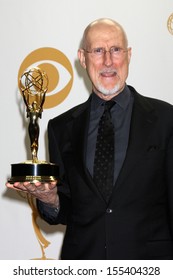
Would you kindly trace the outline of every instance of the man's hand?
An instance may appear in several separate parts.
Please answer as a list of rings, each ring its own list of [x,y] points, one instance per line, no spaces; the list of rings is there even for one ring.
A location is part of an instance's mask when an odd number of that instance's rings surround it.
[[[13,184],[11,184],[7,182],[6,185],[8,188],[29,193],[30,194],[36,198],[47,204],[52,207],[58,208],[59,206],[59,197],[57,193],[57,181],[55,181],[48,183],[42,183],[37,181],[37,182],[32,183],[28,182],[16,182]]]

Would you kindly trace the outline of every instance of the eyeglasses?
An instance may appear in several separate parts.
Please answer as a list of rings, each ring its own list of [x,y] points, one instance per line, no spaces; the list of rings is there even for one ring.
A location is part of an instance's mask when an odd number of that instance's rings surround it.
[[[108,51],[112,57],[116,58],[120,58],[125,52],[128,52],[128,49],[124,49],[119,47],[112,46],[114,47],[112,47],[108,50],[104,49],[106,48],[100,47],[91,49],[91,51],[87,50],[84,49],[84,51],[93,55],[93,57],[100,58],[104,56]]]

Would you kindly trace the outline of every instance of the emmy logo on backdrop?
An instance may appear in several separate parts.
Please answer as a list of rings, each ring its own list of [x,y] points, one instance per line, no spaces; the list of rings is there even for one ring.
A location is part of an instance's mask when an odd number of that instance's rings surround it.
[[[35,67],[23,73],[21,77],[19,86],[23,97],[24,102],[26,106],[27,116],[29,119],[29,125],[28,129],[31,145],[30,145],[32,160],[28,160],[24,162],[11,165],[11,177],[8,181],[11,183],[18,182],[24,182],[28,181],[32,183],[36,181],[44,182],[48,182],[55,181],[58,177],[59,169],[57,165],[44,161],[40,161],[37,156],[38,150],[39,127],[38,122],[38,118],[41,118],[45,97],[48,87],[48,78],[46,73],[39,68]]]

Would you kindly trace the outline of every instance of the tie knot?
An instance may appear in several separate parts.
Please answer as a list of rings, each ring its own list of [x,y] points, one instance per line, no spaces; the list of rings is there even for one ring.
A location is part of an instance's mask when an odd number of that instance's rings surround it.
[[[104,107],[105,105],[105,110],[111,111],[109,110],[114,106],[115,102],[116,101],[110,100],[108,101],[106,101]]]

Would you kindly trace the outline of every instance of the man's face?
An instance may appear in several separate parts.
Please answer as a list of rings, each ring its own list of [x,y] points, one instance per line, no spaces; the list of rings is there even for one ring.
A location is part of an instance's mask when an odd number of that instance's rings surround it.
[[[107,96],[114,96],[123,90],[128,74],[128,70],[131,54],[131,49],[129,48],[127,49],[126,41],[123,33],[120,28],[114,25],[106,24],[101,23],[91,27],[87,35],[86,42],[85,50],[80,49],[78,53],[79,58],[82,66],[86,69],[93,86],[93,91],[101,97],[103,98],[107,98]],[[115,49],[120,48],[121,51],[116,53],[117,52],[109,53],[110,48]],[[98,55],[97,50],[100,52],[98,48],[102,48],[106,51]],[[90,52],[96,49],[96,53]],[[115,46],[117,48],[111,48]]]

